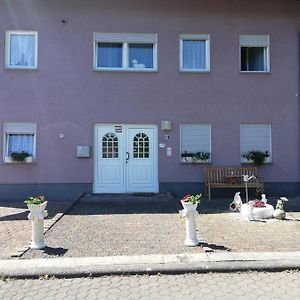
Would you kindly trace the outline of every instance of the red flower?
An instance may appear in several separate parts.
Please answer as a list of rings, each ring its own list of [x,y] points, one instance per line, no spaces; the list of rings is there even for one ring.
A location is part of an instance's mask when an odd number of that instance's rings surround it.
[[[253,205],[252,203],[253,207],[258,208],[260,208],[265,207],[265,203],[263,201],[255,199],[254,201],[253,199]]]

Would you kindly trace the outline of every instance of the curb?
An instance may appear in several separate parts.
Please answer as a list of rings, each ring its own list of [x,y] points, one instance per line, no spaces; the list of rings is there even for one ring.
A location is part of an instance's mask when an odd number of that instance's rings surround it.
[[[45,219],[44,222],[44,235],[49,230],[75,205],[80,199],[84,197],[85,193],[81,193],[73,200],[64,212],[57,213],[52,219]],[[29,250],[31,242],[28,242],[22,247],[15,250],[10,256],[12,258],[19,258]]]
[[[39,278],[45,276],[53,276],[59,278],[90,277],[97,277],[111,275],[141,275],[168,274],[199,273],[220,272],[224,273],[231,272],[262,271],[275,272],[287,270],[300,270],[300,252],[273,252],[275,253],[268,252],[260,253],[250,252],[248,253],[215,253],[156,255],[128,256],[92,257],[76,258],[31,259],[4,260],[0,260],[0,277],[5,278]]]

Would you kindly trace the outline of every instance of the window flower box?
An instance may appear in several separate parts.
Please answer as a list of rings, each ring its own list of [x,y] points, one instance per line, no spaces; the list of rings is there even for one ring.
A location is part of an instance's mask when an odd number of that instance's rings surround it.
[[[181,154],[181,162],[185,164],[194,164],[209,163],[211,162],[210,157],[210,153],[206,152],[194,152],[189,153],[186,151]]]
[[[20,163],[24,164],[25,163],[30,164],[28,163],[33,163],[33,161],[34,161],[32,156],[26,157],[23,161],[19,161],[15,160],[10,156],[6,156],[5,158],[4,156],[4,162],[7,163]]]

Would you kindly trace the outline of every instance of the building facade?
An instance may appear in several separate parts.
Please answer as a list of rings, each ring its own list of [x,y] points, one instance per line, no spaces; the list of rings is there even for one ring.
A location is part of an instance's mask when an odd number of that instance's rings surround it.
[[[178,1],[77,0],[71,1],[45,0],[17,1],[0,1],[0,65],[1,141],[0,190],[1,198],[11,198],[42,193],[54,198],[72,197],[81,192],[108,193],[155,192],[173,191],[177,193],[203,191],[204,169],[207,165],[237,167],[249,162],[242,156],[254,149],[267,154],[266,164],[259,168],[259,174],[265,177],[267,194],[299,194],[299,133],[299,56],[300,2],[295,0],[253,1],[226,0]],[[12,154],[24,151],[27,157],[24,162],[16,162]]]

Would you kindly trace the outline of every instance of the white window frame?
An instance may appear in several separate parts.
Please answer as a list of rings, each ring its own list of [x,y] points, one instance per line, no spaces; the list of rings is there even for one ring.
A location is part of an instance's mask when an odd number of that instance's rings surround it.
[[[112,33],[94,32],[93,35],[93,71],[119,71],[142,72],[153,72],[157,71],[157,34],[143,33]],[[97,67],[98,49],[98,43],[118,43],[122,44],[122,68],[102,67]],[[129,44],[153,44],[153,68],[129,68]]]
[[[7,30],[5,34],[5,68],[10,69],[25,69],[34,70],[38,68],[38,33],[37,31],[27,30]],[[10,65],[10,55],[11,45],[10,43],[11,39],[11,35],[34,35],[35,37],[35,49],[34,66],[14,66]]]
[[[210,157],[208,161],[206,162],[199,162],[202,163],[211,163],[212,161],[212,136],[211,131],[212,133],[212,128],[211,124],[205,123],[199,123],[195,124],[187,123],[181,123],[180,126],[180,162],[182,162],[181,152],[182,153],[187,149],[183,149],[182,140],[183,136],[182,135],[182,128],[185,126],[208,126],[209,130],[209,149]],[[206,152],[204,151],[198,151],[201,152]]]
[[[239,67],[240,73],[269,73],[271,72],[270,63],[270,36],[268,35],[240,35],[239,38]],[[241,48],[245,47],[249,48],[254,47],[264,48],[264,62],[266,65],[266,70],[262,71],[242,71],[242,63]]]
[[[179,42],[180,54],[179,60],[180,68],[180,72],[189,72],[202,73],[206,73],[210,72],[210,35],[208,34],[180,34],[179,37]],[[205,69],[185,69],[183,66],[183,41],[185,40],[204,41],[206,42],[206,55],[205,59],[206,65]]]
[[[36,160],[36,132],[37,124],[35,123],[27,123],[23,122],[21,123],[17,122],[11,123],[13,122],[6,122],[8,123],[4,123],[3,130],[3,146],[4,144],[3,151],[3,161],[7,163],[11,162],[9,158],[10,158],[8,154],[8,135],[11,134],[21,134],[19,135],[26,134],[31,134],[34,136],[33,143],[33,151],[32,155],[33,161],[34,163]]]
[[[241,135],[242,130],[242,126],[248,125],[253,126],[268,126],[269,128],[269,135],[270,133],[269,142],[269,149],[266,150],[267,152],[268,150],[270,155],[267,159],[266,157],[265,163],[272,163],[272,156],[273,158],[272,149],[272,125],[269,123],[244,123],[240,124],[240,155],[241,159],[240,159],[242,164],[252,164],[252,162],[247,160],[247,159],[242,157],[243,153],[242,148],[242,133]],[[264,150],[256,149],[249,149],[248,151],[257,150],[262,151]]]

